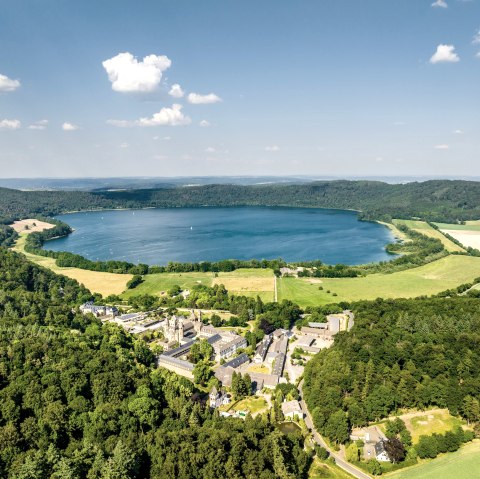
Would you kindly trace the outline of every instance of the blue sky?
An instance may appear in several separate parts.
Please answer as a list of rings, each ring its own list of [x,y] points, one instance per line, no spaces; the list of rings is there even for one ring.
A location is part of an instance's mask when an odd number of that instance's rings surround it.
[[[318,0],[306,1],[266,0],[258,1],[112,0],[90,1],[52,0],[0,1],[0,177],[75,176],[302,175],[368,176],[407,175],[479,175],[480,123],[480,0]]]

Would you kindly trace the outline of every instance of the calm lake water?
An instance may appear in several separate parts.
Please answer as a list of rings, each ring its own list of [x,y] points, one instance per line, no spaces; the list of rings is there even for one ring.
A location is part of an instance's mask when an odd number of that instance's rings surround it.
[[[226,259],[272,259],[280,257],[288,261],[312,260],[319,259],[328,264],[344,263],[352,265],[391,259],[384,246],[395,239],[389,229],[379,224],[359,221],[355,212],[323,209],[251,207],[229,208],[186,208],[85,212],[57,216],[76,230],[68,237],[50,241],[44,245],[46,249],[76,253],[92,260],[106,260],[113,259],[151,264],[166,265],[169,261],[188,262],[215,261]]]

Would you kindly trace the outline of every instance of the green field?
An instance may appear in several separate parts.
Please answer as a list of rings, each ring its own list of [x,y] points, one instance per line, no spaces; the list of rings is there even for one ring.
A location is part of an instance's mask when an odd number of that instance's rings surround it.
[[[438,223],[434,223],[441,229],[451,230],[468,231],[480,231],[480,221],[467,221],[464,225],[462,224],[454,224]]]
[[[234,294],[256,297],[258,295],[266,302],[273,301],[274,278],[272,269],[240,269],[235,271],[226,273],[199,273],[195,272],[189,273],[164,273],[145,275],[144,282],[134,289],[126,291],[122,296],[126,298],[136,295],[146,294],[155,295],[160,295],[169,290],[173,285],[178,285],[183,289],[190,289],[194,286],[200,284],[211,286],[214,284],[224,284],[228,291]]]
[[[414,297],[422,295],[432,295],[471,281],[480,275],[480,258],[461,255],[451,255],[439,260],[420,267],[389,274],[372,274],[364,277],[354,278],[322,278],[321,283],[312,278],[282,278],[277,282],[279,302],[283,299],[290,299],[302,306],[318,305],[341,301],[352,301],[364,299]],[[319,290],[320,285],[324,290]],[[334,292],[338,296],[333,296]]]
[[[413,230],[422,234],[426,236],[438,239],[442,242],[446,250],[450,252],[462,252],[465,250],[459,246],[449,239],[443,234],[439,231],[430,226],[428,223],[422,221],[406,220],[393,220],[394,224],[398,225],[402,224]]]
[[[416,466],[388,474],[384,477],[394,479],[478,479],[480,476],[480,440],[476,440],[471,443],[464,445],[459,451],[442,455],[433,460],[425,461]]]
[[[322,462],[318,460],[319,459],[315,457],[309,472],[309,479],[351,479],[353,476],[344,471],[336,465],[329,462]]]

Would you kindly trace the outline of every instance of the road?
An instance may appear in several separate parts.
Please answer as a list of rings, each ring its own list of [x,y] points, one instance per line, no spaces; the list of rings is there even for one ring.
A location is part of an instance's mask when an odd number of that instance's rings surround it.
[[[320,434],[315,429],[312,418],[303,397],[303,379],[299,384],[300,398],[300,404],[305,416],[305,422],[307,426],[312,432],[313,437],[316,443],[327,450],[334,459],[336,464],[342,469],[353,476],[359,479],[371,479],[371,476],[349,463],[342,458],[330,448]]]

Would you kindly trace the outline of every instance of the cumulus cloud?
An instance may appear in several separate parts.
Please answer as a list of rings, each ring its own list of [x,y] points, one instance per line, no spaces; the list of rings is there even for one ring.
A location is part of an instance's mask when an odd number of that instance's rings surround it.
[[[130,145],[128,143],[124,142],[125,143],[122,143],[118,146],[123,149],[125,148],[129,148]]]
[[[204,127],[210,127],[211,125],[212,124],[208,121],[206,120],[202,120],[199,122],[199,126]]]
[[[280,150],[279,146],[275,145],[270,145],[272,146],[266,146],[264,149],[265,151],[270,152],[276,152]]]
[[[213,93],[211,93],[204,95],[196,93],[190,93],[187,97],[187,101],[192,104],[211,104],[221,102],[222,100],[220,97]]]
[[[213,147],[207,147],[205,150],[205,152],[210,153],[215,153],[216,151],[217,150]]]
[[[448,8],[448,7],[447,3],[443,0],[437,0],[431,4],[432,7],[437,8]]]
[[[18,89],[21,85],[20,81],[11,79],[8,77],[2,74],[0,74],[0,91],[7,92],[16,91],[14,90]]]
[[[440,145],[436,145],[434,148],[438,150],[445,150],[449,149],[449,145],[445,144],[438,144]]]
[[[184,92],[179,84],[173,84],[170,89],[169,91],[169,95],[175,98],[181,98],[183,97],[185,93]]]
[[[178,104],[173,104],[171,108],[166,107],[162,108],[159,112],[154,114],[151,118],[141,118],[135,121],[117,120],[107,120],[108,124],[118,127],[129,127],[138,126],[142,127],[157,126],[181,126],[191,124],[191,119],[182,113],[182,105]]]
[[[113,90],[119,92],[150,92],[155,90],[159,85],[161,81],[163,72],[171,66],[171,60],[165,55],[158,56],[153,54],[145,57],[140,61],[129,52],[125,52],[117,55],[103,62],[102,64],[108,75]]]
[[[62,130],[67,131],[74,131],[79,129],[80,128],[76,125],[69,122],[64,122],[62,126]]]
[[[47,128],[48,124],[48,120],[45,119],[35,122],[27,127],[29,128],[27,129],[34,130],[44,130]]]
[[[15,130],[21,128],[21,123],[19,120],[13,119],[15,120],[4,119],[0,121],[0,129],[13,130]]]
[[[462,135],[464,134],[463,130],[459,129],[456,130],[455,129],[453,133],[458,135]]]
[[[437,46],[437,49],[433,56],[430,59],[430,63],[434,64],[439,63],[455,63],[460,61],[460,57],[456,54],[454,45],[441,44]]]

